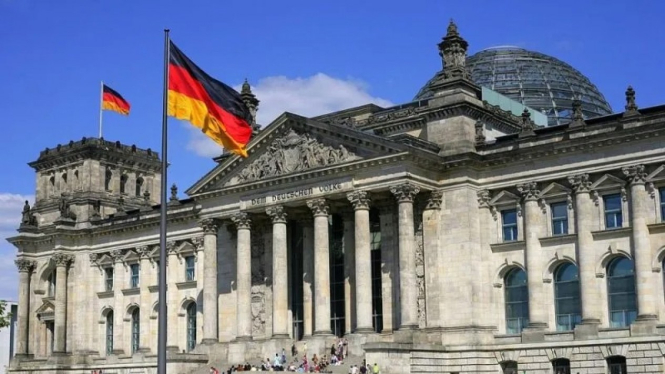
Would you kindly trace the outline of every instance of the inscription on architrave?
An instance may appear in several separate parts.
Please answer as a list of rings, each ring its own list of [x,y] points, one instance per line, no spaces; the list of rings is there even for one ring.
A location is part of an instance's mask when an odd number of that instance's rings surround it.
[[[286,135],[274,141],[260,157],[248,165],[237,175],[230,180],[226,185],[233,185],[243,182],[248,182],[276,176],[360,159],[360,157],[349,151],[341,144],[335,147],[323,144],[308,134],[300,134],[291,128]]]
[[[264,255],[265,251],[264,230],[264,226],[258,226],[251,231],[251,298],[252,336],[257,337],[265,335],[266,316],[265,301],[265,270]]]
[[[425,281],[424,254],[423,231],[423,222],[422,218],[423,208],[419,205],[414,207],[415,240],[416,242],[415,254],[416,258],[416,270],[418,293],[417,303],[419,328],[425,328],[427,324],[426,322]]]

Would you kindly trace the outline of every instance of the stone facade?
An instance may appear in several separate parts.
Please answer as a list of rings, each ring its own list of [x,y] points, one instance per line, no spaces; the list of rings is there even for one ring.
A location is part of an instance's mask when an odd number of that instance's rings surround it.
[[[215,168],[186,191],[188,198],[168,201],[168,264],[158,264],[159,242],[159,159],[154,152],[92,138],[43,152],[32,165],[37,172],[37,203],[25,208],[19,234],[9,239],[18,249],[19,282],[17,352],[10,371],[81,372],[98,369],[120,372],[156,371],[158,270],[167,270],[168,372],[187,373],[211,364],[223,365],[268,357],[294,344],[309,354],[325,352],[337,335],[349,338],[351,353],[381,364],[383,373],[570,372],[579,373],[664,372],[665,298],[662,273],[665,254],[665,110],[661,107],[638,109],[632,88],[627,94],[627,112],[589,120],[577,115],[573,124],[552,128],[536,128],[526,112],[520,119],[482,101],[479,88],[470,82],[463,63],[467,45],[453,24],[439,47],[445,66],[430,100],[386,109],[368,105],[310,119],[286,113],[255,135],[248,147],[248,159],[226,154],[218,158]],[[247,84],[242,94],[252,94]]]

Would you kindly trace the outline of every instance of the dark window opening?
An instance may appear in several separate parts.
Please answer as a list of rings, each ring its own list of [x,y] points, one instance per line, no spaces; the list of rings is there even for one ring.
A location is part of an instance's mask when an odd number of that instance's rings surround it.
[[[346,302],[344,289],[345,282],[343,240],[344,231],[343,220],[339,215],[332,215],[332,221],[329,228],[330,258],[330,288],[331,302],[330,306],[331,324],[331,329],[334,335],[341,337],[345,334],[345,304]]]

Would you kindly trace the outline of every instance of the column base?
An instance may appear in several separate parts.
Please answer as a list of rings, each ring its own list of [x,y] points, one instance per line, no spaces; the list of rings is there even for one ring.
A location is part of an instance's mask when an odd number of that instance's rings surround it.
[[[542,327],[541,324],[536,324],[537,327],[533,327],[530,323],[529,327],[524,328],[521,335],[522,339],[522,343],[540,342],[544,342],[544,334],[547,326],[545,323],[545,327]]]
[[[648,336],[657,334],[657,319],[644,319],[640,320],[638,315],[638,318],[630,326],[630,330],[631,336]]]
[[[582,323],[575,326],[574,331],[574,340],[590,340],[598,338],[598,333],[600,321],[596,319],[587,319],[582,321]]]
[[[112,355],[119,356],[124,355],[125,353],[123,349],[113,349],[111,353]]]
[[[272,337],[274,339],[290,339],[290,336],[287,334],[273,334]]]
[[[64,356],[68,356],[69,354],[68,352],[60,351],[53,351],[51,354],[51,356],[61,357]]]
[[[139,347],[137,351],[137,353],[143,353],[141,354],[149,353],[151,351],[149,347]]]
[[[414,323],[415,324],[406,324],[399,326],[398,330],[403,331],[415,330],[419,328],[419,325]]]
[[[210,345],[215,344],[219,342],[219,340],[214,338],[203,338],[201,342],[202,345]]]
[[[242,342],[251,341],[253,340],[252,336],[238,336],[234,341],[238,342]]]
[[[313,336],[321,336],[332,335],[332,331],[330,330],[323,330],[319,331],[315,331],[313,332]]]
[[[353,333],[356,334],[371,334],[375,333],[375,332],[374,328],[370,327],[357,327]]]
[[[180,351],[179,347],[171,345],[172,346],[167,346],[166,349],[167,352],[176,352],[176,353]]]
[[[637,316],[635,321],[637,322],[654,321],[655,321],[659,318],[654,314],[642,314]]]

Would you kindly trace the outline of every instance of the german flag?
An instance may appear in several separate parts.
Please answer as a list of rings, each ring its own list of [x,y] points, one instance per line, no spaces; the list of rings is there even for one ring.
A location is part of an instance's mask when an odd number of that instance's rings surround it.
[[[103,83],[102,104],[102,109],[114,111],[124,115],[128,115],[130,110],[130,104],[117,92],[104,84]]]
[[[189,121],[206,135],[229,151],[247,158],[246,147],[252,132],[250,112],[242,100],[241,95],[231,87],[211,77],[196,65],[171,42],[170,47],[168,93],[168,115],[183,120]]]

